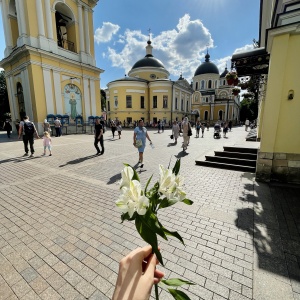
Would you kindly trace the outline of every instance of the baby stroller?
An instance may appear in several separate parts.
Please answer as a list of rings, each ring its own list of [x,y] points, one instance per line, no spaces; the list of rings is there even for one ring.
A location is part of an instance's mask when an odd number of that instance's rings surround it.
[[[221,138],[221,125],[217,123],[214,125],[214,133],[213,137],[216,139],[217,138]]]

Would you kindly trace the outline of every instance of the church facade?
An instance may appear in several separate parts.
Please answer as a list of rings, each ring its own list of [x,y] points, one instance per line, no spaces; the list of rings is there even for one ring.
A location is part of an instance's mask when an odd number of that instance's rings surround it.
[[[100,95],[100,74],[104,71],[96,67],[94,47],[93,9],[98,1],[84,0],[79,1],[65,0],[26,1],[20,0],[0,0],[6,47],[3,60],[0,62],[0,66],[5,70],[12,120],[14,122],[22,119],[25,114],[36,124],[38,131],[42,131],[43,120],[50,114],[69,117],[70,123],[74,123],[76,117],[80,116],[84,121],[90,116],[101,116]]]
[[[180,121],[186,116],[193,122],[200,121],[212,123],[219,121],[239,121],[239,96],[232,96],[232,87],[227,85],[225,78],[227,73],[227,69],[220,75],[217,66],[210,61],[210,57],[208,53],[205,57],[205,61],[196,69],[193,79],[193,83],[190,83],[180,75],[178,81],[171,81],[169,78],[169,73],[165,68],[162,62],[155,58],[152,53],[153,48],[149,38],[146,48],[146,56],[135,63],[126,77],[112,81],[108,83],[106,91],[107,105],[107,114],[108,120],[116,120],[126,124],[130,124],[135,121],[142,119],[149,124],[156,124],[159,120],[163,121],[167,124],[175,120]]]

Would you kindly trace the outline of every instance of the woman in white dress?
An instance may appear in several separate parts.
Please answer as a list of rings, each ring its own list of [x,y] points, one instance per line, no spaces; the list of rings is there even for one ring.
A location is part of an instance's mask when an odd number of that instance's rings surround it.
[[[190,136],[189,138],[188,133],[188,132],[191,127],[187,117],[185,117],[182,123],[183,140],[183,146],[182,146],[184,151],[186,150],[189,143]]]
[[[180,129],[179,125],[178,125],[176,120],[173,121],[172,130],[173,137],[175,140],[175,144],[177,144],[177,140],[179,136]]]

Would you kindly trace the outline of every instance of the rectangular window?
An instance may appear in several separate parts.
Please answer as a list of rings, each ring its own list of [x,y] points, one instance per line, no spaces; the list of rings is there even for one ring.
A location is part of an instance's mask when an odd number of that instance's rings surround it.
[[[168,97],[169,96],[165,95],[163,97],[163,108],[167,108],[168,106]]]
[[[145,102],[144,104],[145,100],[144,102],[144,96],[141,96],[140,99],[140,105],[141,109],[144,109],[145,107]]]
[[[110,111],[110,101],[107,101],[107,110]]]
[[[157,108],[157,96],[153,96],[153,108]]]
[[[117,108],[118,108],[118,96],[114,96],[114,107]]]
[[[175,101],[175,109],[178,110],[178,100],[176,96]]]
[[[132,96],[131,95],[127,95],[126,98],[126,108],[132,108]]]
[[[183,111],[184,110],[183,99],[181,99],[181,111]]]

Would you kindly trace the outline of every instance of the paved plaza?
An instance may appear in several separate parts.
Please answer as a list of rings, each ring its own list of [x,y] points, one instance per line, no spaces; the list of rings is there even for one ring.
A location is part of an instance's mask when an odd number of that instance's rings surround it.
[[[0,299],[111,299],[116,281],[119,260],[133,249],[145,244],[137,233],[133,223],[120,221],[120,213],[113,204],[119,195],[120,172],[125,162],[135,166],[139,156],[133,145],[132,130],[123,130],[122,139],[113,139],[109,130],[105,134],[105,153],[101,156],[95,156],[96,151],[93,145],[93,136],[89,134],[68,135],[53,139],[53,156],[42,157],[42,140],[35,140],[35,158],[23,158],[24,151],[22,142],[17,140],[15,135],[9,141],[1,131],[0,139]],[[177,146],[170,143],[170,129],[160,134],[155,131],[148,132],[155,148],[146,147],[143,169],[138,172],[143,185],[153,173],[153,183],[158,177],[158,164],[173,165],[177,158],[181,158],[181,173],[185,178],[185,188],[188,198],[195,202],[192,206],[178,204],[162,211],[158,217],[166,228],[179,231],[185,242],[185,246],[173,239],[159,241],[165,266],[161,268],[168,277],[179,277],[194,281],[196,285],[188,287],[187,293],[191,299],[236,300],[253,299],[257,300],[300,299],[300,188],[295,186],[265,184],[254,181],[255,174],[196,166],[195,159],[210,155],[215,150],[222,150],[222,146],[234,146],[259,147],[259,142],[245,142],[246,133],[243,127],[239,127],[228,133],[228,139],[213,140],[213,130],[205,131],[205,138],[195,138],[195,132],[187,152],[181,152],[181,137]],[[161,292],[160,299],[173,299],[166,292]]]

